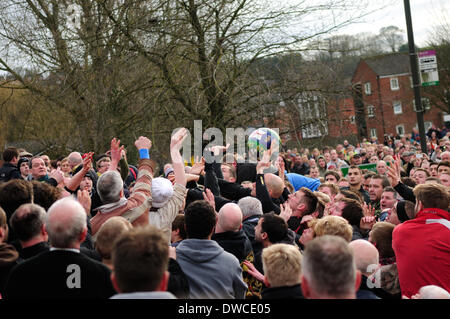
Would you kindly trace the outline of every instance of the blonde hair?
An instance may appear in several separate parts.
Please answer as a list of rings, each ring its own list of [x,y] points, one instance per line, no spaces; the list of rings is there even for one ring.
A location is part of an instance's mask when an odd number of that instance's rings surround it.
[[[353,229],[350,225],[347,220],[342,217],[338,216],[327,216],[322,218],[317,220],[317,221],[314,225],[314,229],[315,237],[326,235],[333,235],[341,237],[348,242],[350,242],[352,238],[353,233]]]
[[[302,272],[301,268],[302,256],[300,252],[296,246],[287,244],[273,244],[267,248],[263,249],[262,256],[264,274],[271,287],[290,286],[298,284],[301,282],[301,276]]]

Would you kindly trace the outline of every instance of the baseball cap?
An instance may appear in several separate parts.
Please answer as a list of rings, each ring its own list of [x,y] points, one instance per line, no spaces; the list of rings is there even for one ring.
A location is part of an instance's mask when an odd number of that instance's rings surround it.
[[[156,208],[160,208],[162,207],[169,201],[173,194],[173,188],[172,184],[168,179],[160,177],[157,177],[152,180],[151,190],[152,196],[152,206]]]

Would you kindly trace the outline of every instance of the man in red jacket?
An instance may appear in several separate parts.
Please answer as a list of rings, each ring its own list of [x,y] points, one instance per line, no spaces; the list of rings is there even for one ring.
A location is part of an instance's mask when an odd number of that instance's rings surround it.
[[[395,227],[393,234],[393,241],[392,245],[396,256],[401,291],[402,295],[409,298],[418,292],[421,287],[429,285],[436,285],[450,292],[450,213],[447,211],[450,203],[450,195],[447,187],[439,184],[432,183],[419,185],[414,188],[414,194],[416,197],[415,218],[407,221]]]

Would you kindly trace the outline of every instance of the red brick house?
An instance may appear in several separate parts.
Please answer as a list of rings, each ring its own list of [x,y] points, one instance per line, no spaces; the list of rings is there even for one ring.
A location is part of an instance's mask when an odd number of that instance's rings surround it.
[[[385,134],[401,135],[411,133],[412,129],[417,126],[417,115],[414,109],[414,97],[409,57],[408,53],[394,53],[361,59],[352,78],[353,97],[355,108],[355,116],[359,137],[375,137],[382,140]],[[427,109],[424,115],[425,131],[433,124],[442,127],[443,123],[443,113],[437,108],[430,104],[428,99],[424,98],[422,100]]]

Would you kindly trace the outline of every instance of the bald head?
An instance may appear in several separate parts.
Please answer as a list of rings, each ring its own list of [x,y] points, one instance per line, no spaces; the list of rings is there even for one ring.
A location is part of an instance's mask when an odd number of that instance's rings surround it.
[[[378,251],[375,246],[368,241],[363,239],[359,239],[353,241],[349,243],[349,247],[352,249],[357,269],[361,271],[361,273],[365,275],[369,275],[376,271],[378,267],[374,267],[379,264],[379,255]]]
[[[282,179],[278,176],[274,174],[270,173],[266,173],[265,175],[264,173],[264,179],[269,193],[272,198],[277,198],[281,197],[282,194],[284,189],[284,183]]]
[[[48,234],[51,246],[57,248],[74,248],[79,249],[80,245],[84,240],[87,232],[86,221],[86,214],[84,209],[80,203],[71,197],[66,197],[55,202],[48,210],[45,226]]]
[[[82,157],[80,153],[78,152],[73,152],[69,154],[68,158],[68,162],[72,169],[77,166],[81,164],[82,162]]]
[[[220,210],[218,214],[218,218],[215,232],[218,233],[226,232],[230,231],[235,232],[239,230],[242,224],[242,212],[240,208],[237,204],[232,203],[228,203],[223,206]]]
[[[419,299],[450,299],[450,293],[448,292],[444,289],[438,286],[434,285],[427,285],[429,286],[424,286],[420,288],[419,293]]]

